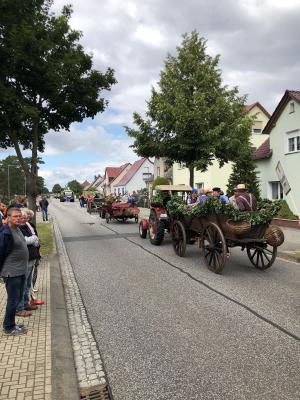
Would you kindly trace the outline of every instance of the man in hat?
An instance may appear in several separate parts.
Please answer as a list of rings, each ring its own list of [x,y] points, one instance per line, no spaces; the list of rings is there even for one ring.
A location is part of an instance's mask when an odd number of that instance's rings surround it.
[[[198,192],[197,189],[193,188],[192,187],[191,195],[188,199],[188,204],[191,205],[196,203],[197,201],[198,196]]]
[[[255,211],[257,208],[257,202],[255,196],[251,193],[248,192],[244,184],[238,184],[235,189],[236,197],[236,204],[239,210],[242,211]]]
[[[223,204],[227,204],[229,203],[229,199],[228,198],[222,191],[219,187],[214,187],[212,190],[212,195],[220,200]]]

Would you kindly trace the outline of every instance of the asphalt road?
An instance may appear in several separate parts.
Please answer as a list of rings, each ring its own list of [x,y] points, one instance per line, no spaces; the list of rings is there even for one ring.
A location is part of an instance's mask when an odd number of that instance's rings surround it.
[[[244,400],[260,399],[269,400],[300,399],[300,302],[299,297],[300,265],[278,259],[270,269],[262,272],[252,267],[245,253],[237,249],[232,254],[225,267],[222,275],[215,275],[206,268],[199,250],[194,246],[188,246],[186,255],[183,259],[175,255],[169,238],[160,246],[152,246],[148,239],[142,240],[138,234],[138,226],[133,221],[125,223],[112,222],[108,224],[96,215],[91,216],[76,203],[60,203],[53,199],[49,211],[56,216],[65,244],[104,363],[114,400]]]

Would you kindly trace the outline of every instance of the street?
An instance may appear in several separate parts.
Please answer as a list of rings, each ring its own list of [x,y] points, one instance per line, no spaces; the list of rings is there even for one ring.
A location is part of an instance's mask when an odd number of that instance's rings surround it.
[[[97,215],[90,215],[77,203],[62,203],[53,199],[50,206],[50,212],[58,222],[69,257],[74,270],[88,316],[102,357],[114,400],[132,400],[253,399],[300,399],[300,310],[299,295],[300,273],[299,265],[278,259],[270,269],[262,272],[252,267],[245,252],[234,248],[221,276],[209,271],[204,263],[200,250],[195,246],[188,246],[186,256],[182,258],[176,256],[168,234],[161,246],[154,246],[139,237],[137,224],[132,221],[122,223],[112,221],[109,225]]]

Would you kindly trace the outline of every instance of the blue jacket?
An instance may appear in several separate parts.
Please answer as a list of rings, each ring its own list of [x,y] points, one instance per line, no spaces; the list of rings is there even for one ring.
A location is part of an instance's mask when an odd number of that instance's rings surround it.
[[[5,260],[8,255],[12,250],[13,246],[13,237],[10,229],[8,225],[4,224],[6,225],[1,226],[0,229],[0,271],[1,271]]]

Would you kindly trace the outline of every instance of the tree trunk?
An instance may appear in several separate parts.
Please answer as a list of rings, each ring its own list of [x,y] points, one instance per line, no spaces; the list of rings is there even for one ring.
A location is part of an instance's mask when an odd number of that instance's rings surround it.
[[[190,176],[189,183],[192,188],[194,187],[194,165],[191,165],[187,168],[189,168],[189,172]]]
[[[28,187],[28,191],[27,195],[28,203],[28,208],[31,209],[34,213],[32,220],[33,223],[36,224],[36,206],[37,186],[37,176],[32,176],[32,174],[31,173],[28,177],[27,175]]]

